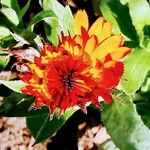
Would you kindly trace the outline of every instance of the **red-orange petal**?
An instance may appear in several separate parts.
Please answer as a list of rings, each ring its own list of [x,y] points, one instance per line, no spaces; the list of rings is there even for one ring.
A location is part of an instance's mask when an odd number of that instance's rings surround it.
[[[109,68],[102,68],[101,74],[101,78],[99,82],[99,84],[103,87],[107,89],[111,89],[115,87],[119,82],[120,81],[120,77],[122,76],[124,70],[123,63],[121,62],[117,62],[114,64],[115,65]]]

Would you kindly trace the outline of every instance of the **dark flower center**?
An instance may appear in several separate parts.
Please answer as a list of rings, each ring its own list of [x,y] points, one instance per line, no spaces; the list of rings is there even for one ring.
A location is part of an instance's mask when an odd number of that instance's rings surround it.
[[[74,79],[73,71],[72,73],[71,71],[68,75],[64,76],[64,80],[63,81],[64,85],[67,85],[69,89],[73,87]]]

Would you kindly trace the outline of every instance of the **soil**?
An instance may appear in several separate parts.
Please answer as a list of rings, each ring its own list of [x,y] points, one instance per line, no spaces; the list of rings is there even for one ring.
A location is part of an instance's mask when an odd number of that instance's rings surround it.
[[[97,150],[100,144],[104,143],[106,140],[110,139],[109,135],[107,135],[106,130],[101,124],[94,127],[90,127],[86,125],[89,123],[85,122],[84,122],[78,125],[70,124],[73,120],[71,118],[67,123],[55,136],[50,139],[47,140],[43,143],[37,144],[33,146],[33,145],[35,141],[30,132],[27,128],[25,118],[7,117],[3,117],[1,118],[0,119],[0,150],[60,150],[58,149],[65,150]]]

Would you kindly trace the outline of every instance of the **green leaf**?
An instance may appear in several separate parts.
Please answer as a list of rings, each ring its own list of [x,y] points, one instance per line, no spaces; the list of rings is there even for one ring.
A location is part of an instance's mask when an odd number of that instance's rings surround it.
[[[19,34],[20,35],[17,34],[20,38],[21,36],[20,41],[21,43],[19,44],[24,44],[25,41],[26,42],[30,44],[27,45],[35,45],[34,39],[36,38],[36,34],[34,33],[30,30],[26,29],[27,30],[22,30],[24,31]],[[22,40],[21,41],[21,39],[22,39]],[[24,42],[23,42],[23,41],[24,41]]]
[[[65,7],[64,10],[64,18],[63,16],[65,27],[67,31],[68,32],[72,35],[74,35],[74,19],[71,11],[69,5]]]
[[[149,52],[150,50],[150,25],[145,25],[142,31],[142,33],[140,37],[140,43],[141,47],[146,48]]]
[[[27,95],[25,95],[17,93],[13,93],[9,96],[7,97],[2,101],[4,101],[0,107],[0,116],[15,117],[30,117],[42,115],[47,114],[45,115],[49,114],[49,111],[47,107],[45,106],[44,106],[39,109],[34,109],[33,107],[31,110],[32,105],[34,101],[34,98]]]
[[[121,86],[122,88],[126,93],[131,94],[137,91],[140,87],[144,81],[147,74],[150,69],[150,52],[147,51],[141,48],[136,48],[133,53],[129,56],[127,58],[125,62],[125,69],[123,76],[122,75]]]
[[[34,41],[39,48],[43,48],[42,38],[41,38],[38,34],[35,39],[34,37]]]
[[[6,81],[0,80],[0,83],[4,85],[10,89],[16,92],[21,93],[21,89],[25,86],[26,86],[26,83],[20,80],[8,81]]]
[[[11,36],[19,43],[17,45],[23,46],[25,44],[29,44],[29,42],[25,39],[23,39],[25,38],[15,33],[12,33],[11,31]],[[27,32],[26,34],[28,34]]]
[[[1,30],[0,35],[0,40],[4,38],[9,36],[10,34],[10,30],[8,28],[1,26],[0,27],[0,32]]]
[[[150,131],[143,123],[140,117],[137,113],[135,107],[133,103],[131,103],[130,98],[126,95],[122,94],[119,96],[120,95],[114,97],[114,102],[108,105],[109,104],[104,104],[104,108],[101,115],[102,115],[102,120],[107,130],[116,146],[122,150],[148,150],[150,147]]]
[[[55,13],[51,10],[44,10],[46,11],[42,11],[35,16],[33,18],[29,24],[28,28],[30,28],[32,25],[32,27],[37,23],[43,20],[48,17],[56,17]]]
[[[14,41],[15,42],[13,38],[11,37],[13,36],[8,36],[0,40],[0,49],[7,49],[12,46],[13,46]]]
[[[125,6],[126,4],[129,8],[129,10],[133,24],[135,27],[138,34],[140,35],[145,25],[150,25],[150,15],[147,14],[150,14],[150,7],[149,3],[145,0],[124,0]]]
[[[12,93],[8,96],[4,98],[3,102],[0,106],[0,116],[11,116],[15,117],[16,116],[20,116],[17,114],[20,114],[25,111],[24,108],[23,108],[19,110],[17,111],[19,112],[13,111],[13,107],[14,108],[17,104],[18,103],[24,99],[28,99],[31,98],[27,95],[25,95],[18,93],[14,92],[10,92]],[[16,108],[14,109],[15,111],[16,109]]]
[[[53,10],[57,17],[58,24],[57,31],[58,36],[61,32],[62,30],[64,34],[64,35],[68,35],[68,31],[72,36],[74,33],[74,21],[72,13],[69,6],[64,7],[64,6],[60,4],[57,0],[43,0],[43,9],[46,10]],[[50,23],[46,21],[50,26],[51,26],[51,23]],[[56,26],[55,29],[56,31]]]
[[[27,126],[30,130],[32,134],[36,141],[35,142],[35,143],[39,143],[45,140],[50,137],[62,127],[68,119],[76,110],[72,109],[71,109],[69,110],[68,110],[59,118],[55,116],[54,116],[52,120],[50,122],[50,116],[49,112],[48,114],[43,114],[35,116],[29,117],[27,117]]]
[[[145,92],[150,91],[150,71],[149,71],[145,80],[143,84],[142,85],[140,90],[143,92]]]
[[[22,20],[23,15],[24,16],[30,5],[31,0],[28,0],[28,1],[24,7],[18,12],[18,16],[19,20]]]
[[[55,14],[61,18],[63,15],[62,11],[64,10],[64,6],[60,4],[57,0],[43,0],[43,4],[41,5],[43,5],[43,9],[46,10],[50,10],[50,9],[54,11]]]
[[[1,84],[0,85],[0,96],[3,97],[7,97],[12,91],[8,88],[5,86]]]
[[[42,6],[43,0],[39,0],[39,3],[42,8]]]
[[[54,18],[50,18],[52,19],[45,19],[46,24],[45,22],[44,26],[45,30],[47,37],[47,38],[50,42],[56,46],[57,46],[58,42],[58,38],[59,28],[59,24],[58,19]]]
[[[16,10],[14,10],[11,8],[1,8],[1,12],[6,16],[8,20],[16,26],[19,24],[19,19],[15,11]]]
[[[18,14],[18,12],[20,9],[18,3],[18,1],[16,0],[1,0],[1,3],[3,7],[8,7],[14,9]]]
[[[149,118],[150,114],[150,110],[149,112],[150,108],[150,94],[149,90],[148,92],[141,92],[140,90],[140,93],[137,93],[133,100],[134,104],[135,103],[138,114],[140,115],[145,125],[150,129],[150,116]]]
[[[49,109],[45,106],[44,106],[39,109],[36,109],[32,108],[31,110],[31,107],[34,101],[34,98],[28,95],[20,94],[21,93],[12,92],[10,95],[4,98],[3,102],[0,106],[0,116],[15,117],[30,117],[42,115],[47,114],[45,115],[49,114]]]
[[[56,0],[43,0],[43,2],[40,2],[42,7],[43,7],[44,10],[53,10],[57,17],[55,18],[46,18],[44,21],[46,22],[44,26],[47,38],[50,42],[56,46],[58,45],[58,37],[62,28],[64,27],[63,22],[62,24],[61,20],[63,16],[62,16],[64,9],[64,7]]]
[[[1,71],[5,68],[9,61],[9,57],[7,56],[0,56],[0,71]]]
[[[113,25],[115,32],[121,33],[125,36],[127,41],[132,41],[133,47],[137,46],[138,44],[138,39],[136,31],[132,23],[132,21],[129,12],[129,8],[125,5],[123,5],[120,1],[122,0],[102,0],[100,4],[100,8],[105,18],[113,23]]]

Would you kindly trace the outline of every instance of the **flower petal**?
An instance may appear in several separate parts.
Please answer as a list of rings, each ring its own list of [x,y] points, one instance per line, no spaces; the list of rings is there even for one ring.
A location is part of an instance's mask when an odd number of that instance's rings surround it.
[[[76,13],[75,18],[75,34],[77,35],[81,35],[81,27],[83,27],[87,30],[89,26],[89,23],[87,14],[85,10],[80,10]]]
[[[39,78],[42,78],[43,76],[43,72],[44,74],[43,70],[42,70],[35,64],[30,64],[29,67],[33,73],[34,72]]]
[[[87,101],[100,107],[101,106],[97,98],[102,97],[106,103],[110,103],[112,101],[112,97],[110,91],[112,89],[118,84],[124,70],[123,63],[118,61],[118,59],[122,58],[128,54],[132,50],[126,47],[122,47],[124,40],[121,35],[116,35],[112,34],[112,23],[106,21],[102,18],[97,19],[90,29],[89,28],[88,16],[84,10],[81,10],[76,13],[75,18],[75,34],[72,38],[70,35],[66,36],[62,35],[60,39],[57,48],[49,44],[45,44],[41,52],[41,57],[35,57],[34,62],[28,64],[28,72],[20,75],[21,80],[23,80],[28,85],[22,89],[22,93],[31,95],[35,97],[35,101],[34,105],[37,109],[43,105],[46,105],[52,113],[59,107],[61,112],[65,110],[70,107],[77,105],[82,109],[86,108]]]
[[[113,53],[111,52],[115,51],[115,49],[122,45],[123,37],[119,35],[115,35],[113,36],[112,36],[109,38],[105,40],[101,43],[99,45],[94,51],[92,54],[92,58],[96,60],[97,59],[101,60],[103,58],[109,53]]]
[[[93,52],[95,48],[98,43],[96,36],[91,36],[89,40],[87,42],[85,46],[85,47],[84,51],[88,53],[89,55]]]
[[[114,64],[115,65],[109,68],[103,68],[101,74],[101,76],[99,84],[103,87],[107,89],[110,89],[115,87],[119,82],[121,75],[122,77],[123,71],[124,70],[123,63],[121,62],[116,62],[115,64],[113,63],[110,65]]]
[[[99,106],[99,104],[98,97],[101,96],[104,100],[106,103],[111,103],[112,102],[112,98],[109,92],[109,91],[102,87],[97,86],[97,88],[96,86],[90,94],[88,94],[88,96],[91,100],[93,105],[94,104],[95,104]]]
[[[101,42],[107,38],[111,36],[112,32],[112,23],[110,22],[105,22],[103,25],[103,27],[101,32],[98,37],[99,37],[99,42]]]
[[[125,47],[118,47],[120,48],[116,48],[115,51],[114,51],[111,53],[110,54],[113,60],[117,60],[122,58],[129,54],[131,52],[131,48]]]
[[[89,36],[95,35],[95,36],[99,37],[101,33],[104,21],[105,20],[101,17],[99,18],[98,18],[90,28],[89,31]]]

